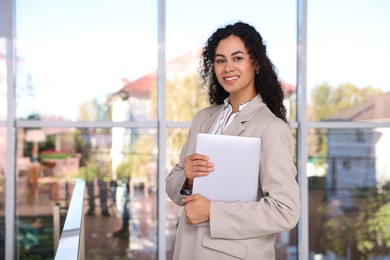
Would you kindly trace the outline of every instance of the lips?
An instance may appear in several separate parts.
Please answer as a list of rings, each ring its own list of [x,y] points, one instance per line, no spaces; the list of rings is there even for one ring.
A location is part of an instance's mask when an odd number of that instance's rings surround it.
[[[239,78],[239,76],[232,76],[230,77],[224,77],[223,79],[226,81],[233,81]]]

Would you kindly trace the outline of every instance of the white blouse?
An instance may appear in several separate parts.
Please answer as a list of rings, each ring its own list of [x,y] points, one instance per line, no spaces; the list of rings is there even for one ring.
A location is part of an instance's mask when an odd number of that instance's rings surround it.
[[[232,107],[229,102],[229,97],[227,97],[224,101],[224,108],[220,115],[217,118],[215,124],[214,122],[214,127],[212,131],[211,132],[212,134],[221,135],[225,130],[231,123],[233,121],[240,111],[242,111],[245,107],[250,101],[245,102],[239,105],[239,111],[235,113],[232,113]],[[230,117],[228,116],[231,115]]]

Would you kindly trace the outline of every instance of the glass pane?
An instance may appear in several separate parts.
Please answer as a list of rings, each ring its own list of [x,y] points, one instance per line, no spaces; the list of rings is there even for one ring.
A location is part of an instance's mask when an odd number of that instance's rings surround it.
[[[37,0],[33,1],[16,1],[16,25],[18,64],[16,81],[17,105],[17,117],[51,120],[93,120],[136,121],[147,120],[157,112],[150,110],[152,92],[156,92],[157,42],[157,1],[127,1],[121,0],[109,1],[84,1],[78,4],[64,0],[50,1]],[[122,99],[122,106],[131,107],[135,105],[133,99],[140,99],[147,103],[148,107],[142,107],[133,115],[125,117],[117,117],[110,113],[112,101]]]
[[[309,137],[309,146],[310,156],[307,164],[309,183],[309,245],[311,254],[317,257],[313,259],[372,259],[369,257],[375,256],[379,259],[384,259],[389,256],[388,244],[390,240],[389,236],[390,178],[389,170],[390,166],[390,128],[378,128],[374,129],[311,129]]]
[[[4,38],[0,38],[0,120],[5,120],[7,117],[7,70],[6,51],[6,39]]]
[[[356,1],[352,3],[348,1],[333,1],[309,1],[308,5],[307,74],[307,80],[309,103],[309,119],[314,121],[333,120],[355,121],[366,120],[380,120],[389,117],[390,105],[390,87],[386,69],[390,66],[390,40],[388,33],[390,3],[383,1]]]
[[[86,180],[85,207],[85,251],[86,259],[120,259],[133,256],[137,259],[156,259],[157,245],[157,200],[156,196],[157,176],[156,130],[147,129],[126,129],[122,128],[100,129],[44,128],[40,129],[18,129],[17,174],[18,178],[17,193],[17,208],[18,254],[20,259],[25,259],[26,255],[34,254],[41,259],[53,258],[53,205],[58,202],[65,210],[69,204],[76,177]],[[63,214],[62,225],[65,218]]]
[[[192,2],[173,0],[167,0],[166,43],[167,71],[167,120],[182,121],[190,121],[199,108],[206,106],[208,98],[203,98],[198,74],[199,56],[201,50],[208,37],[219,27],[238,20],[250,23],[258,29],[267,45],[269,57],[277,68],[286,91],[286,105],[288,109],[290,120],[295,120],[293,102],[295,98],[296,68],[296,1],[268,1],[248,0],[243,2],[246,8],[237,8],[237,1],[227,0],[210,1],[204,0]],[[199,13],[208,19],[199,19]],[[180,100],[177,96],[181,96]]]
[[[2,127],[0,127],[0,259],[5,259],[5,250],[4,252],[5,246],[5,202],[6,204],[5,198],[6,184],[5,186],[6,174],[6,149],[7,145],[6,136],[6,128]]]

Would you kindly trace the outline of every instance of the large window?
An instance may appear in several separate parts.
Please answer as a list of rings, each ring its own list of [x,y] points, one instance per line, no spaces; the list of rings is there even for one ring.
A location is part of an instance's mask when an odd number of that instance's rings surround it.
[[[163,179],[178,159],[194,114],[208,104],[198,76],[199,55],[205,41],[218,27],[240,20],[254,25],[265,41],[270,59],[276,67],[285,91],[285,102],[292,131],[296,135],[298,179],[302,186],[303,215],[297,229],[279,234],[275,244],[277,259],[366,259],[389,256],[389,224],[390,85],[387,71],[390,66],[390,40],[388,30],[390,22],[390,2],[385,0],[367,1],[244,0],[239,2],[231,0],[195,1],[165,0],[106,1],[30,0],[0,0],[0,11],[7,10],[0,17],[0,259],[13,255],[16,260],[32,256],[38,259],[53,258],[53,206],[58,203],[65,211],[71,197],[75,178],[86,179],[85,208],[85,259],[172,259],[177,222],[182,210],[165,196]],[[14,171],[10,170],[9,158],[14,158]],[[6,181],[15,180],[14,184],[6,188]],[[161,115],[162,104],[166,113]],[[15,105],[13,112],[7,110]]]
[[[371,255],[387,256],[389,252],[386,244],[389,238],[388,222],[390,199],[389,149],[390,137],[390,128],[350,129],[344,128],[340,129],[318,129],[311,131],[314,142],[308,150],[325,150],[325,156],[310,157],[308,161],[309,199],[309,223],[310,251],[314,254],[328,257],[332,255],[348,257],[352,259],[368,259]],[[321,140],[326,137],[326,144]]]
[[[308,8],[307,73],[307,91],[309,98],[309,107],[312,111],[309,119],[315,121],[331,120],[379,122],[389,118],[390,105],[389,98],[390,85],[387,74],[387,69],[390,65],[390,39],[387,33],[390,21],[388,14],[390,6],[386,1],[356,1],[352,3],[348,1],[309,1]]]
[[[110,2],[104,1],[85,1],[78,3],[75,9],[75,3],[63,0],[47,1],[36,0],[34,1],[16,1],[16,24],[18,67],[16,87],[17,118],[25,119],[60,120],[111,120],[130,121],[145,121],[152,115],[145,113],[127,113],[126,116],[111,115],[106,106],[111,100],[113,95],[121,97],[129,110],[136,105],[138,110],[142,109],[132,102],[133,98],[148,99],[151,104],[151,94],[156,88],[157,48],[157,1],[137,1],[133,2],[118,0]],[[126,113],[126,108],[122,108],[122,113]]]
[[[76,129],[72,128],[45,128],[33,129],[19,128],[18,132],[17,169],[17,214],[18,258],[23,259],[32,254],[42,259],[53,258],[53,208],[56,203],[65,208],[69,204],[76,177],[86,180],[85,211],[85,254],[87,259],[124,257],[128,255],[149,259],[155,258],[157,248],[156,237],[157,216],[156,203],[156,131],[148,129],[115,128],[111,129],[91,128]]]
[[[23,125],[17,129],[16,173],[17,184],[16,195],[17,201],[16,210],[17,258],[22,259],[31,254],[41,259],[53,258],[53,205],[60,204],[65,210],[69,202],[75,178],[85,179],[87,186],[85,198],[85,255],[87,259],[108,258],[157,259],[157,140],[156,123],[150,123],[156,120],[157,67],[158,47],[157,1],[87,1],[76,3],[59,0],[50,2],[37,0],[29,2],[16,1],[16,51],[17,55],[16,94],[16,117]],[[148,122],[151,127],[143,128],[137,122]],[[76,126],[81,121],[85,122],[85,127]]]
[[[389,255],[389,234],[388,223],[390,196],[389,150],[390,138],[389,120],[390,116],[390,85],[385,69],[390,66],[390,41],[387,32],[390,19],[387,14],[390,10],[390,4],[384,1],[356,1],[352,3],[348,1],[309,1],[308,5],[307,78],[308,118],[314,128],[308,130],[308,158],[307,171],[309,191],[309,249],[312,256],[321,259],[332,257],[354,259],[369,259],[374,256],[380,259]]]

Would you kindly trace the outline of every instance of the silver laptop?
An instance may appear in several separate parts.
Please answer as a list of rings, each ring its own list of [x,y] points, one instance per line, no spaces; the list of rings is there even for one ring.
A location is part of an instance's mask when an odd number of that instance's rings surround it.
[[[209,161],[214,163],[214,171],[205,176],[195,178],[193,186],[193,194],[200,194],[206,197],[212,201],[227,202],[232,202],[239,201],[243,202],[256,201],[257,197],[258,182],[260,162],[261,142],[261,138],[222,135],[204,134],[202,133],[197,135],[196,153],[207,155],[209,157]]]

